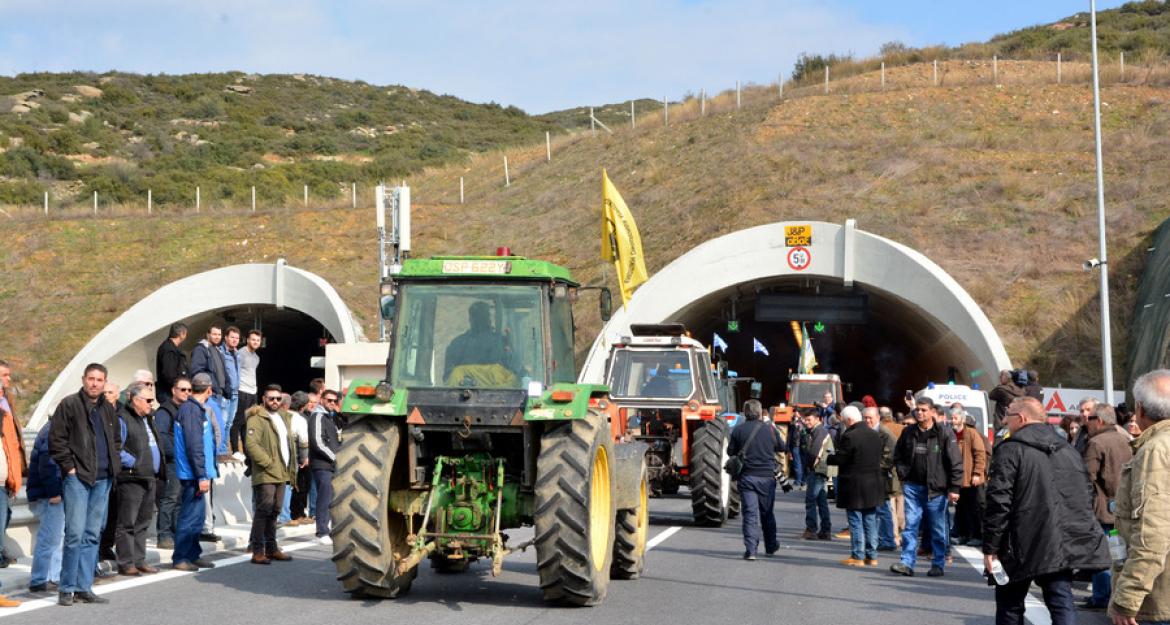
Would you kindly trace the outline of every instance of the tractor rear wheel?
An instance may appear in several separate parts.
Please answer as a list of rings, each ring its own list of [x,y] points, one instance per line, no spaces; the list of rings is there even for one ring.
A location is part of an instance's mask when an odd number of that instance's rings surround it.
[[[337,454],[337,467],[333,482],[335,495],[330,508],[333,521],[332,537],[334,553],[332,557],[344,589],[356,597],[395,598],[408,592],[417,573],[417,566],[401,575],[396,571],[398,562],[409,555],[410,549],[407,539],[410,525],[406,516],[390,509],[389,498],[392,469],[399,447],[399,430],[396,425],[383,419],[371,417],[356,421],[347,428],[344,443]]]
[[[586,418],[555,425],[543,434],[537,462],[537,477],[535,489],[535,544],[540,582],[545,600],[576,605],[594,605],[600,603],[606,595],[613,555],[614,531],[613,484],[611,478],[613,453],[608,424],[603,414],[590,410]]]
[[[614,555],[611,570],[611,577],[617,579],[637,579],[643,571],[649,521],[648,509],[649,489],[645,461],[643,461],[639,491],[638,504],[636,508],[618,510],[615,527]]]
[[[719,527],[727,520],[731,488],[730,476],[722,469],[727,459],[727,447],[729,440],[729,426],[724,419],[717,418],[706,422],[696,430],[691,442],[690,457],[690,488],[693,515],[696,526]]]

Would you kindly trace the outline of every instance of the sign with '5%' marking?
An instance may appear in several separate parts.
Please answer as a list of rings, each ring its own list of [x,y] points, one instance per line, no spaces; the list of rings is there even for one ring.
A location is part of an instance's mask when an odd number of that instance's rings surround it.
[[[812,227],[808,224],[792,225],[785,226],[785,245],[788,247],[800,247],[812,245]]]

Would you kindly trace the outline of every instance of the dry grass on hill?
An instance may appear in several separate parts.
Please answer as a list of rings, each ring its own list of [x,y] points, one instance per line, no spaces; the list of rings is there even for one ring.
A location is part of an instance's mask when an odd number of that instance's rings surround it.
[[[734,93],[717,95],[701,120],[692,100],[673,108],[669,129],[652,112],[639,119],[638,129],[575,135],[555,144],[553,162],[545,162],[544,144],[507,152],[513,184],[504,188],[502,154],[487,154],[413,178],[416,253],[491,253],[498,245],[510,245],[516,253],[563,262],[584,282],[615,281],[598,257],[600,169],[606,167],[638,219],[652,272],[702,241],[745,227],[786,219],[858,220],[859,227],[920,249],[954,276],[987,311],[1015,361],[1036,366],[1046,383],[1084,386],[1100,382],[1095,280],[1079,263],[1097,254],[1090,92],[1085,84],[1048,84],[1048,63],[1021,64],[1011,72],[1036,72],[1034,84],[932,86],[928,83],[874,91],[841,87],[847,93],[776,100],[774,91],[763,87],[745,90],[743,110],[735,112]],[[0,223],[6,279],[0,289],[0,352],[16,363],[26,405],[38,396],[75,351],[111,319],[158,286],[192,273],[236,262],[271,261],[280,256],[331,281],[371,333],[375,324],[375,249],[372,209],[328,209],[64,219],[6,219]],[[1170,180],[1170,88],[1131,84],[1105,86],[1106,177],[1116,362],[1120,362],[1147,236],[1167,215]],[[600,327],[590,303],[585,301],[578,318],[582,351]],[[464,177],[467,204],[458,204],[459,177]],[[905,70],[929,76],[929,64]]]

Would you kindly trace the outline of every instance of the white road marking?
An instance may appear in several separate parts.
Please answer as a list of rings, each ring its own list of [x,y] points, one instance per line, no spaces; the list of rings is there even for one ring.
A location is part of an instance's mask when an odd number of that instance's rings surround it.
[[[1050,613],[1044,603],[1029,592],[1025,601],[1025,619],[1034,625],[1051,625]],[[982,552],[972,547],[956,546],[951,547],[953,551],[959,554],[978,572],[982,574],[984,570],[983,556]]]
[[[119,591],[199,573],[180,571],[171,569],[155,574],[93,586],[94,594],[105,595]],[[0,619],[15,615],[51,606],[57,606],[57,595],[49,597],[24,601],[20,606],[13,608],[7,608],[0,612]],[[220,568],[250,561],[252,555],[248,553],[214,561],[216,568]],[[320,545],[314,541],[308,541],[291,543],[287,542],[281,547],[282,551],[291,552]],[[204,569],[198,572],[212,571],[216,569]]]
[[[682,529],[680,526],[673,526],[664,530],[653,538],[647,541],[646,548],[646,552],[657,546],[678,532]]]

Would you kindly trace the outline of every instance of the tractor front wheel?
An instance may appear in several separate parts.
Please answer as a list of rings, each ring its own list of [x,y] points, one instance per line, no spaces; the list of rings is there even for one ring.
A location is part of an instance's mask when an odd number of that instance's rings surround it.
[[[330,508],[333,521],[332,537],[334,554],[332,558],[344,589],[356,597],[396,598],[408,592],[417,573],[417,566],[400,575],[396,569],[399,562],[411,553],[407,538],[410,527],[407,517],[390,509],[389,502],[392,469],[399,447],[399,428],[394,424],[381,418],[369,417],[357,421],[346,429],[344,442],[337,454],[337,467],[333,481],[335,495]]]
[[[540,583],[545,600],[581,606],[599,604],[606,596],[613,556],[615,514],[612,475],[613,450],[608,424],[603,414],[591,410],[586,418],[552,425],[543,435],[537,462],[537,477],[535,489],[535,544]]]

